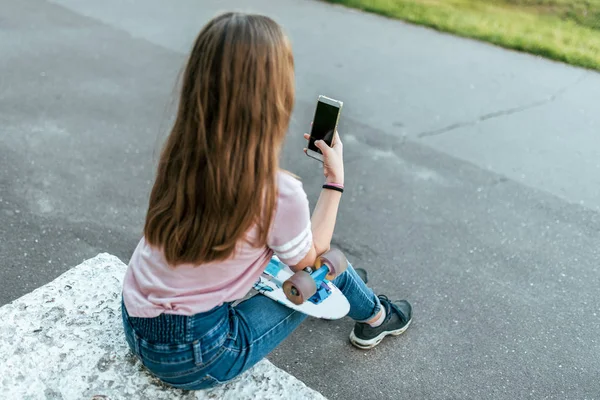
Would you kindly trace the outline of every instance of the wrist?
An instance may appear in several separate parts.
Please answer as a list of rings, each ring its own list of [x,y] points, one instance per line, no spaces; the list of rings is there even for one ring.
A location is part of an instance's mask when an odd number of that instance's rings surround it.
[[[327,184],[340,185],[343,187],[344,185],[344,178],[336,177],[326,177],[325,183]]]
[[[340,194],[344,192],[344,188],[343,185],[329,183],[325,183],[322,187],[322,189],[327,190],[339,192]]]

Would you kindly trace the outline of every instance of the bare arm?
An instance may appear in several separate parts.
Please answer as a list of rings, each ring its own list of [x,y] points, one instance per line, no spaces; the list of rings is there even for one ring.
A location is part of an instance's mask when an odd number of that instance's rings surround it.
[[[335,191],[323,189],[312,215],[311,220],[313,239],[311,248],[305,258],[299,262],[296,266],[290,267],[294,272],[299,271],[307,267],[314,265],[317,257],[329,250],[335,226],[338,208],[342,193]]]
[[[301,270],[306,267],[314,265],[316,258],[330,249],[331,242],[334,231],[339,205],[341,199],[342,193],[333,190],[323,189],[313,212],[311,219],[313,242],[310,250],[305,258],[292,268],[293,271]],[[328,183],[344,184],[343,151],[343,145],[336,131],[334,142],[332,147],[327,146],[322,140],[315,143],[323,153],[324,163],[324,175]],[[304,137],[308,140],[309,135],[305,133]]]
[[[311,219],[313,238],[313,245],[316,251],[316,254],[321,255],[329,250],[335,226],[339,204],[341,199],[342,193],[331,190],[323,189],[312,215]]]

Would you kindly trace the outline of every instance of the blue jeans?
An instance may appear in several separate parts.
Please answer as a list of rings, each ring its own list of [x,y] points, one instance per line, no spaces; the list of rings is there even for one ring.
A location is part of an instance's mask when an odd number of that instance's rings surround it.
[[[208,311],[191,316],[164,314],[154,318],[144,318],[130,317],[124,305],[122,315],[126,339],[131,350],[148,370],[164,382],[177,388],[191,390],[206,389],[231,380],[255,364],[271,352],[305,319],[306,315],[286,307],[262,295],[257,295],[233,307],[229,302]],[[375,317],[381,307],[378,298],[362,281],[350,264],[348,269],[333,281],[348,299],[351,307],[348,316],[357,321],[365,321]]]

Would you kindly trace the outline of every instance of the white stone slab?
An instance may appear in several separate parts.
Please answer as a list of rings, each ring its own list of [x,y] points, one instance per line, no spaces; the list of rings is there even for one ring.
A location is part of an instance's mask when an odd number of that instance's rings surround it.
[[[297,379],[265,360],[229,384],[210,391],[183,391],[170,388],[151,376],[129,351],[122,331],[120,311],[120,290],[126,266],[117,258],[108,254],[100,254],[65,273],[52,282],[13,302],[0,308],[0,392],[5,399],[112,399],[280,399],[325,399],[322,395],[309,388]]]

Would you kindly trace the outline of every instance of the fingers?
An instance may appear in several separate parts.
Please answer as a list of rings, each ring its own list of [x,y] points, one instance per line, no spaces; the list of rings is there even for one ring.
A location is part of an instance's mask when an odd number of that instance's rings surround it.
[[[310,135],[308,133],[304,133],[304,135],[303,135],[306,140],[309,140],[310,139]]]
[[[316,147],[320,149],[318,150],[321,150],[322,154],[326,156],[331,151],[332,151],[330,147],[322,140],[319,140],[315,142]]]
[[[339,144],[341,146],[343,145],[338,132],[337,129],[334,135],[334,140],[333,142],[334,146]]]

